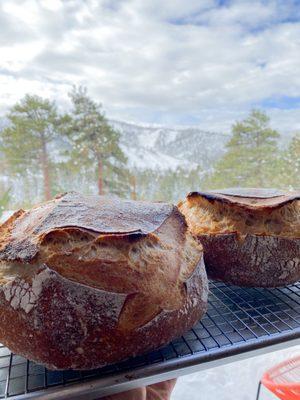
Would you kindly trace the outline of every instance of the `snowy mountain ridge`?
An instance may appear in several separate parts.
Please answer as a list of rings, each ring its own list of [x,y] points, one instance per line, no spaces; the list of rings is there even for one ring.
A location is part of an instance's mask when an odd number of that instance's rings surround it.
[[[151,125],[142,124],[113,120],[109,120],[109,123],[120,132],[121,138],[122,148],[128,159],[129,167],[135,169],[146,169],[175,170],[180,167],[189,170],[195,169],[199,166],[206,169],[210,169],[212,164],[223,154],[225,145],[230,136],[222,133],[204,131],[200,127],[190,126],[181,126],[169,127],[155,124]]]

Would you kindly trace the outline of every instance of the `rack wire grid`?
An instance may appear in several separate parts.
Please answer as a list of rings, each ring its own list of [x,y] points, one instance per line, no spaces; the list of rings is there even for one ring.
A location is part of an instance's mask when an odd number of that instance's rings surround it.
[[[300,283],[276,289],[242,288],[218,282],[210,282],[210,294],[207,314],[187,333],[163,348],[142,356],[136,357],[120,363],[91,371],[50,371],[43,367],[12,353],[5,347],[0,344],[0,398],[8,398],[18,395],[24,395],[25,399],[31,392],[44,391],[55,388],[59,390],[69,384],[78,384],[92,380],[99,380],[122,373],[130,379],[130,373],[149,366],[153,375],[157,374],[163,365],[171,360],[176,361],[178,367],[183,366],[191,360],[198,363],[215,360],[278,343],[300,338]]]

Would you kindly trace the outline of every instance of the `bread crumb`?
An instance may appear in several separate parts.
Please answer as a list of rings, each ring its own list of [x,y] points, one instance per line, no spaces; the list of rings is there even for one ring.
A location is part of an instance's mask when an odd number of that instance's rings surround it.
[[[83,353],[84,355],[84,351],[81,347],[77,347],[79,348],[76,348],[76,351],[77,353],[82,355]]]

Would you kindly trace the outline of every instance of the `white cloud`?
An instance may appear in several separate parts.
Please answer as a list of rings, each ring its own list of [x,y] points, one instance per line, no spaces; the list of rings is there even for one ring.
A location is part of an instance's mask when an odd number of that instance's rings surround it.
[[[39,0],[41,5],[45,8],[51,11],[55,11],[56,12],[62,9],[63,7],[63,2],[60,0]]]
[[[206,129],[226,131],[235,119],[241,118],[253,107],[263,105],[266,99],[300,97],[300,17],[299,12],[293,1],[238,1],[226,2],[224,6],[218,6],[218,2],[212,0],[184,2],[180,0],[101,0],[37,1],[1,0],[0,8],[0,85],[2,109],[16,101],[28,91],[54,98],[61,104],[66,104],[68,91],[73,83],[87,85],[91,95],[103,103],[108,115],[129,120],[175,124],[198,124]],[[288,133],[299,128],[299,109],[277,108],[275,102],[268,110],[276,126]]]

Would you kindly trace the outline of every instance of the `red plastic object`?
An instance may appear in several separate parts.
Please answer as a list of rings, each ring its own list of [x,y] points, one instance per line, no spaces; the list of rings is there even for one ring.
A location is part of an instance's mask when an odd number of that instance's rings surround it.
[[[281,400],[300,400],[300,356],[287,360],[268,370],[263,376],[260,382],[273,393]]]

